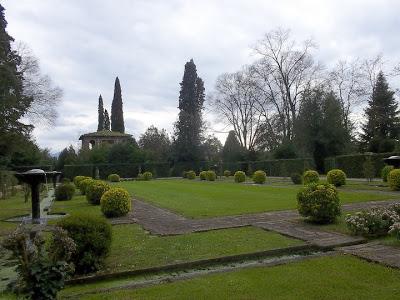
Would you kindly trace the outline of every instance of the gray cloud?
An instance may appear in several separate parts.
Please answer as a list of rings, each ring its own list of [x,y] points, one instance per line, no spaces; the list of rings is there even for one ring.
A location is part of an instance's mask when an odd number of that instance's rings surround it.
[[[211,1],[171,0],[167,1],[123,0],[116,1],[72,0],[5,0],[6,16],[9,23],[8,31],[14,38],[27,42],[40,59],[42,68],[65,92],[64,100],[58,109],[60,117],[55,128],[36,128],[34,133],[40,145],[59,151],[70,143],[76,143],[80,133],[96,130],[98,94],[102,94],[107,108],[111,104],[115,76],[120,76],[127,129],[137,137],[151,124],[165,128],[171,132],[177,116],[177,99],[185,61],[194,58],[199,74],[205,81],[207,91],[212,90],[216,77],[221,73],[234,71],[252,60],[251,47],[266,32],[278,26],[292,29],[294,35],[299,41],[312,36],[319,45],[316,57],[329,66],[339,59],[373,55],[382,52],[391,63],[400,61],[398,31],[400,27],[400,2],[395,0],[374,1],[370,0],[325,1],[311,0],[295,1],[235,0]],[[212,112],[207,114],[207,119],[212,122],[212,129],[227,131],[225,124],[215,124]],[[219,134],[222,140],[226,135]]]

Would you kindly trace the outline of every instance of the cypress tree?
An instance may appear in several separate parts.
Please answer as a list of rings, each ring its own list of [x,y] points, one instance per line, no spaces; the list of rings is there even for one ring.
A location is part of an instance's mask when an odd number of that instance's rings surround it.
[[[244,151],[243,147],[240,144],[237,138],[235,131],[231,130],[228,135],[222,150],[222,158],[224,162],[232,162],[239,161],[243,159]]]
[[[109,115],[107,109],[105,109],[104,114],[104,130],[106,130],[110,131],[110,120]]]
[[[123,133],[125,132],[123,113],[123,105],[122,100],[121,89],[119,79],[120,78],[116,77],[114,89],[114,95],[112,103],[111,112],[111,130]]]
[[[104,114],[103,100],[101,95],[99,96],[98,105],[98,127],[97,131],[101,131],[104,130],[104,125],[105,121]]]
[[[365,148],[373,152],[385,152],[392,151],[395,145],[394,139],[397,139],[399,134],[399,116],[398,105],[394,98],[394,92],[390,90],[384,74],[381,71],[378,75],[371,99],[368,103],[368,106],[365,110],[367,121],[363,126],[362,142]]]
[[[201,147],[202,133],[202,112],[205,96],[205,92],[204,83],[202,79],[198,77],[196,67],[192,58],[190,61],[186,63],[182,82],[180,84],[181,88],[179,98],[179,111],[180,109],[178,120],[175,125],[174,155],[176,161],[197,161],[202,159]]]

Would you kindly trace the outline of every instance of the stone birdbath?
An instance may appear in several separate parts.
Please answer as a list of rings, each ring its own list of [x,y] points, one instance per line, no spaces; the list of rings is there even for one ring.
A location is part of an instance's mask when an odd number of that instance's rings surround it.
[[[62,173],[57,171],[52,171],[46,172],[40,169],[34,169],[21,173],[16,173],[15,176],[21,181],[30,185],[31,189],[32,216],[32,224],[40,224],[40,183],[48,183],[48,180],[52,178],[54,186],[57,180],[57,179]]]
[[[395,168],[400,168],[400,156],[391,156],[382,160],[384,161],[384,162],[389,165],[393,166]]]

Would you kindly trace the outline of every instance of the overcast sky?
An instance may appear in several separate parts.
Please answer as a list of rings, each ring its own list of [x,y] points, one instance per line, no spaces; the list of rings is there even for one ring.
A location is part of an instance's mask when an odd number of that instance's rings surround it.
[[[40,60],[41,67],[64,92],[63,101],[58,109],[59,117],[55,126],[51,128],[37,127],[34,131],[35,138],[41,147],[49,147],[55,152],[71,144],[78,147],[80,134],[97,130],[97,104],[99,93],[103,96],[106,108],[110,109],[115,77],[119,75],[122,91],[126,131],[138,138],[151,123],[171,133],[178,113],[177,107],[179,90],[179,83],[182,79],[185,62],[193,58],[197,66],[198,74],[205,82],[207,92],[211,91],[219,74],[238,70],[241,66],[253,60],[251,47],[267,32],[278,27],[291,29],[293,37],[300,41],[312,37],[319,46],[314,56],[328,67],[340,59],[351,59],[357,56],[367,57],[382,53],[390,64],[400,61],[400,1],[381,0],[311,1],[289,0],[285,1],[255,0],[213,0],[192,1],[186,0],[95,0],[5,0],[1,2],[5,8],[9,34],[17,40],[27,43]],[[212,113],[207,109],[206,118],[210,123],[210,133],[228,131],[229,127],[216,121]],[[226,134],[216,133],[223,143]]]

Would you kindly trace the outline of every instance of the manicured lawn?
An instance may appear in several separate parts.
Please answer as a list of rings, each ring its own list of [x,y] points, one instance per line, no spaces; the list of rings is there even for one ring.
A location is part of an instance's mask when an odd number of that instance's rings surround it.
[[[125,290],[82,297],[79,299],[224,299],[380,299],[400,299],[400,270],[392,269],[379,265],[371,263],[349,256],[339,255],[341,256],[319,258],[273,267],[259,267],[226,273],[209,275],[193,279],[133,290]],[[79,293],[77,289],[68,289],[63,291],[62,295],[71,295],[71,291]],[[81,291],[88,291],[90,286],[85,286]],[[96,287],[107,287],[106,283],[102,286],[96,285]]]
[[[304,243],[298,240],[286,237],[275,233],[252,227],[247,227],[226,229],[172,236],[167,236],[163,237],[151,235],[136,224],[118,225],[113,226],[113,239],[111,253],[106,261],[106,268],[111,271],[144,268],[217,257],[254,252],[299,245]]]
[[[14,217],[30,214],[31,210],[31,201],[25,202],[24,200],[24,196],[23,192],[18,191],[17,194],[7,199],[0,199],[0,236],[10,234],[18,225],[18,223],[8,222],[3,221],[5,220]]]
[[[78,190],[75,195],[71,200],[65,201],[54,201],[51,209],[51,213],[66,213],[70,214],[83,213],[97,215],[102,215],[99,205],[93,205],[88,203],[85,196],[79,194]],[[51,220],[51,223],[57,222],[55,220]]]
[[[127,189],[133,197],[147,201],[172,210],[187,217],[198,218],[241,214],[290,209],[295,209],[297,204],[296,199],[296,195],[300,187],[295,185],[281,186],[242,184],[238,184],[225,181],[207,182],[184,180],[177,180],[130,181],[117,184]],[[344,191],[340,191],[340,196],[342,203],[347,203],[389,199],[394,196],[380,194]]]

